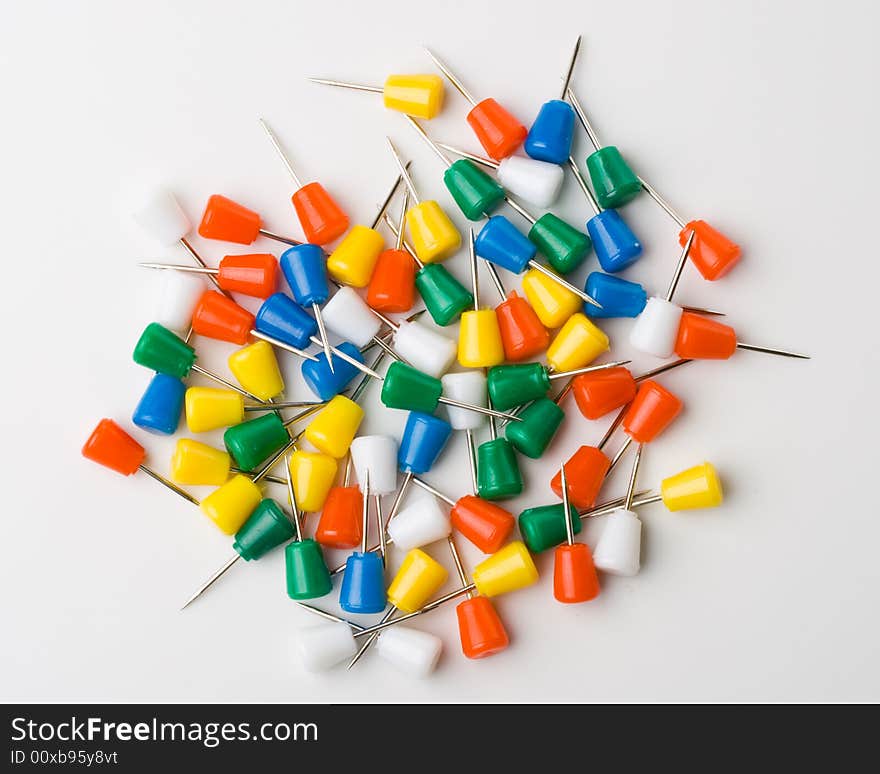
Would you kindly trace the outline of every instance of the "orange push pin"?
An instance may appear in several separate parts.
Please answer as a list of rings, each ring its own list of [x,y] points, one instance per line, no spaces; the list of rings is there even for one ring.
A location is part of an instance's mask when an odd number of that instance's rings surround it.
[[[733,355],[737,348],[785,357],[803,359],[809,359],[808,355],[739,342],[735,331],[732,327],[692,312],[684,311],[681,316],[674,352],[681,358],[694,359],[728,359]]]
[[[560,468],[564,522],[566,529],[566,543],[557,547],[555,551],[553,589],[555,598],[561,603],[580,603],[594,599],[600,592],[598,577],[590,549],[585,543],[574,543],[572,516],[577,517],[577,512],[572,509],[569,500],[565,465]]]

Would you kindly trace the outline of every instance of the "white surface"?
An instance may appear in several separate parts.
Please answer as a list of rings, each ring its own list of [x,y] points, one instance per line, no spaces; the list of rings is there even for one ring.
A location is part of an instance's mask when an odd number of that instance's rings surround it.
[[[368,701],[880,699],[878,604],[880,520],[871,485],[876,469],[878,351],[872,337],[880,280],[876,241],[878,154],[876,5],[868,2],[584,2],[510,3],[451,2],[415,13],[412,2],[238,3],[155,1],[141,8],[110,2],[8,3],[0,31],[0,75],[4,112],[0,192],[7,282],[2,311],[7,338],[2,384],[3,534],[0,696],[9,699]],[[684,413],[645,454],[640,481],[646,486],[706,458],[717,464],[728,495],[723,508],[671,515],[658,505],[644,508],[643,567],[635,579],[604,578],[600,598],[582,606],[559,605],[551,597],[552,551],[536,559],[543,579],[534,587],[494,600],[512,639],[507,652],[476,663],[460,657],[452,606],[420,619],[417,628],[439,634],[447,645],[435,676],[418,682],[369,654],[355,670],[307,675],[292,650],[300,629],[320,623],[285,598],[282,551],[236,568],[184,614],[177,609],[196,586],[231,554],[231,544],[198,511],[141,475],[126,480],[83,459],[78,451],[99,418],[110,415],[125,425],[150,376],[129,357],[137,335],[152,316],[161,275],[134,267],[142,257],[187,260],[181,249],[158,250],[128,215],[150,186],[166,182],[195,222],[210,193],[223,193],[262,212],[269,228],[297,233],[287,176],[255,120],[263,114],[286,143],[303,179],[320,179],[358,221],[368,221],[395,173],[384,135],[412,158],[416,184],[452,212],[438,162],[397,115],[383,111],[379,97],[311,85],[301,77],[311,73],[381,83],[389,72],[432,70],[418,43],[427,41],[458,70],[476,96],[496,96],[526,121],[556,92],[576,32],[586,37],[574,84],[602,136],[617,143],[640,172],[688,216],[702,216],[742,241],[746,257],[731,275],[712,285],[686,270],[676,299],[726,310],[746,341],[807,350],[815,359],[799,363],[738,351],[731,361],[692,364],[661,379],[687,402]],[[646,246],[644,258],[624,275],[662,294],[678,255],[675,226],[644,196],[624,210]],[[511,508],[554,501],[546,484],[552,469],[583,443],[597,441],[607,424],[583,420],[570,403],[569,420],[543,460],[523,463],[530,486]],[[461,433],[428,478],[458,496],[468,480]],[[465,101],[452,92],[431,132],[477,151],[464,120]],[[378,390],[370,387],[364,433],[400,432],[406,414],[376,410]],[[558,213],[580,223],[590,212],[570,179]],[[229,345],[197,342],[204,364],[225,374]],[[601,323],[612,339],[614,358],[628,353],[629,319]],[[174,444],[138,432],[158,469],[165,470]],[[251,250],[193,239],[214,266],[224,254]],[[466,250],[446,264],[466,282]],[[628,466],[622,463],[607,492],[621,492]],[[581,536],[594,546],[603,524],[589,524]],[[463,558],[471,568],[480,557],[461,539]],[[576,155],[582,161],[587,141],[578,129]],[[251,249],[281,253],[280,246],[265,242]],[[294,361],[281,354],[288,377]]]

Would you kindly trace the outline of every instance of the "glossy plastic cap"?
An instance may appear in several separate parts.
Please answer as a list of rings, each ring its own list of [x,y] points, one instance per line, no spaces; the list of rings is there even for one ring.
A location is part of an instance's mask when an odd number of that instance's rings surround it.
[[[448,537],[452,532],[449,517],[444,514],[434,497],[426,494],[418,494],[389,522],[387,531],[397,548],[404,551],[423,546]]]
[[[133,213],[133,218],[145,231],[149,233],[161,244],[167,246],[172,246],[187,235],[192,230],[192,225],[172,193],[165,189],[158,189],[151,194],[140,209]]]
[[[414,548],[407,553],[387,592],[388,602],[404,613],[414,612],[426,604],[446,581],[449,573],[443,566],[422,550]]]
[[[480,563],[473,570],[473,580],[479,593],[487,597],[491,597],[517,590],[531,585],[537,581],[538,573],[528,549],[521,541],[514,541]]]
[[[717,507],[723,503],[723,489],[715,468],[711,463],[705,462],[664,479],[661,483],[661,493],[665,506],[671,511],[675,511]]]
[[[82,448],[82,453],[84,457],[117,472],[127,476],[136,472],[146,456],[145,449],[133,438],[111,419],[104,418],[100,421]]]

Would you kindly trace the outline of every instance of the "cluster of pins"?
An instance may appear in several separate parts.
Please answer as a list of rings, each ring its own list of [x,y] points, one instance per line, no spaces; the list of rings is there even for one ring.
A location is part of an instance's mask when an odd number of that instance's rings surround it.
[[[144,446],[112,419],[101,420],[83,447],[84,456],[125,476],[141,471],[196,507],[232,541],[233,555],[190,596],[184,608],[205,593],[240,559],[251,562],[283,546],[287,595],[322,620],[300,632],[298,644],[305,666],[313,671],[357,662],[370,648],[409,674],[431,673],[442,651],[438,637],[401,624],[455,600],[461,649],[466,658],[483,658],[508,648],[508,632],[490,600],[535,583],[539,575],[532,556],[555,546],[553,594],[562,603],[585,603],[599,595],[602,575],[635,575],[640,569],[641,522],[637,510],[661,501],[669,511],[715,507],[723,500],[715,467],[705,462],[664,478],[657,491],[636,489],[642,452],[680,413],[684,405],[657,377],[698,359],[728,359],[738,348],[791,357],[804,355],[742,343],[715,311],[672,302],[683,270],[690,263],[710,282],[725,276],[740,260],[739,246],[703,220],[685,220],[629,166],[616,146],[602,145],[571,85],[580,37],[566,69],[559,98],[544,103],[529,130],[493,98],[477,101],[450,68],[430,51],[439,74],[390,75],[383,87],[312,78],[317,83],[378,93],[443,163],[443,182],[454,204],[473,225],[463,236],[442,206],[416,187],[410,165],[391,138],[375,152],[386,154],[392,184],[370,225],[355,224],[321,183],[304,181],[281,141],[262,118],[259,124],[293,182],[294,237],[266,229],[259,213],[218,193],[209,198],[197,230],[203,239],[248,246],[263,237],[284,245],[283,253],[229,254],[211,268],[191,243],[192,223],[170,192],[158,191],[134,217],[162,246],[183,246],[188,261],[140,264],[164,273],[164,290],[154,317],[137,339],[132,359],[153,374],[130,419],[147,432],[174,435],[184,415],[188,436],[223,429],[223,450],[191,437],[178,438],[166,476],[147,464]],[[678,224],[681,250],[666,294],[657,297],[619,274],[638,262],[643,246],[618,211],[644,191]],[[570,393],[581,416],[592,422],[618,412],[601,440],[560,462],[547,488],[562,502],[526,509],[517,518],[499,503],[523,493],[522,463],[545,456],[566,416],[562,404]],[[444,103],[444,76],[471,105],[467,118],[483,152],[463,150],[434,139],[420,122],[435,118]],[[635,376],[624,361],[599,362],[611,348],[596,319],[635,317],[629,340],[635,350],[667,361]],[[425,481],[455,430],[464,431],[471,475],[464,495]],[[373,380],[381,383],[381,404],[408,413],[402,437],[358,434],[365,414],[360,399]],[[583,231],[546,210],[556,201],[566,173],[571,173],[590,210]],[[201,366],[192,336],[220,340],[236,347],[228,356],[228,378]],[[625,495],[599,503],[603,484],[634,441],[636,448]],[[297,358],[311,396],[294,400],[286,397],[278,352]],[[584,519],[604,516],[605,525],[594,551],[577,539]],[[442,262],[462,251],[469,257],[470,289],[457,280]],[[594,147],[582,171],[571,147],[578,122]],[[486,556],[467,573],[455,540],[468,541]],[[593,252],[599,265],[581,288],[567,279]],[[479,277],[482,266],[498,295],[498,306],[483,305]],[[306,602],[332,594],[336,586],[340,616]],[[521,294],[504,288],[499,270],[522,276]],[[387,558],[392,547],[403,559],[389,583]],[[438,556],[452,561],[456,588],[440,595],[450,575]],[[619,427],[625,437],[612,456],[604,450]],[[528,223],[525,234],[500,209],[505,206]],[[349,614],[382,616],[367,627],[348,618]],[[338,567],[327,557],[340,549],[351,553]],[[218,386],[186,384],[194,372]],[[459,322],[457,342],[440,330]],[[213,487],[202,499],[183,487]],[[280,486],[278,500],[266,491]]]

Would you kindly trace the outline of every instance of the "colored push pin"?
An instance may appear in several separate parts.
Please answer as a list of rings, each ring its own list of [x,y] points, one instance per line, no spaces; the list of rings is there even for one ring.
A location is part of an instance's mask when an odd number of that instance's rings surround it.
[[[625,500],[622,508],[614,511],[607,519],[605,528],[596,545],[594,561],[597,568],[608,574],[624,576],[635,576],[640,568],[641,523],[633,508],[633,498],[639,465],[641,460],[643,445],[639,442],[632,467]]]
[[[565,76],[560,98],[546,102],[541,108],[527,135],[523,148],[529,156],[535,159],[559,165],[565,164],[571,152],[574,128],[574,112],[570,104],[564,101],[567,93],[580,48],[581,36],[578,36]]]
[[[556,373],[566,372],[570,373],[589,364],[610,349],[609,337],[603,331],[581,312],[576,312],[570,316],[554,338],[547,351],[547,359],[549,370]]]
[[[362,486],[363,500],[361,550],[352,553],[347,559],[343,581],[339,596],[339,604],[344,612],[369,614],[382,612],[386,605],[386,593],[384,583],[384,557],[372,552],[367,552],[367,543],[370,491],[369,470],[367,470]],[[384,525],[379,521],[377,525],[381,535]]]
[[[326,596],[332,589],[332,581],[320,546],[315,540],[304,537],[302,523],[303,514],[300,510],[301,505],[297,499],[295,479],[298,475],[294,472],[298,465],[291,457],[286,462],[287,477],[286,481],[289,500],[294,514],[295,540],[287,545],[285,549],[286,586],[288,597],[296,601]]]
[[[685,244],[666,294],[665,299],[654,296],[648,299],[645,308],[637,318],[630,332],[629,343],[638,351],[661,358],[667,358],[673,355],[683,310],[682,306],[671,303],[694,239],[694,233],[691,232]]]
[[[445,447],[451,435],[452,427],[450,423],[433,415],[412,410],[408,416],[398,449],[397,464],[404,477],[398,489],[389,518],[389,522],[393,520],[414,476],[423,474],[430,470]]]
[[[475,245],[477,255],[517,275],[525,273],[527,267],[544,274],[551,280],[588,303],[599,305],[586,292],[563,279],[558,272],[565,273],[572,271],[583,262],[590,248],[589,238],[549,212],[537,219],[508,196],[506,202],[532,225],[527,239],[505,216],[497,215],[490,217],[476,238]],[[534,258],[539,250],[548,260],[552,268],[543,265]]]
[[[690,258],[700,273],[706,280],[713,281],[725,276],[739,261],[741,256],[741,247],[703,220],[684,221],[664,198],[659,195],[657,191],[640,178],[640,183],[649,195],[680,227],[679,240],[683,246],[690,231],[696,234]]]
[[[355,638],[367,636],[436,609],[447,602],[475,590],[479,595],[491,598],[527,587],[535,583],[538,578],[538,573],[530,554],[522,542],[514,541],[499,551],[480,562],[473,570],[471,583],[434,600],[414,612],[379,623],[355,633]]]
[[[177,440],[170,464],[170,476],[177,484],[220,486],[229,479],[232,462],[229,453],[192,439],[181,438]]]
[[[595,214],[586,221],[586,227],[599,263],[603,271],[611,273],[622,271],[635,263],[643,252],[642,244],[620,215],[615,209],[602,208],[587,185],[574,159],[569,157],[569,166],[580,189]]]
[[[305,668],[312,672],[321,672],[338,665],[352,657],[358,649],[352,631],[363,631],[365,627],[301,602],[300,606],[332,623],[301,629],[296,644]],[[442,640],[429,633],[402,626],[384,630],[379,636],[376,645],[377,655],[405,673],[415,677],[426,677],[434,671],[442,651]]]
[[[436,263],[426,264],[419,260],[414,248],[404,238],[403,246],[418,268],[415,277],[415,285],[428,312],[436,324],[442,327],[451,324],[466,310],[473,305],[473,296],[442,264]],[[400,232],[396,225],[386,216],[386,223],[396,238]]]
[[[456,606],[456,616],[458,621],[460,641],[463,654],[470,659],[476,659],[486,657],[502,651],[509,645],[509,637],[502,622],[490,600],[485,596],[475,596],[472,591],[468,591],[465,600]],[[461,585],[465,587],[470,584],[453,537],[450,535],[447,540]]]
[[[558,405],[559,398],[552,400],[546,397],[540,397],[530,403],[517,413],[520,422],[507,424],[505,428],[506,438],[517,451],[529,458],[534,459],[540,458],[549,446],[565,417],[564,411]]]
[[[413,477],[413,483],[451,506],[450,518],[451,526],[485,554],[493,554],[501,549],[511,535],[516,522],[512,514],[499,506],[473,494],[465,495],[455,500],[442,493],[419,477]]]
[[[256,212],[220,194],[213,194],[209,198],[197,231],[202,238],[249,245],[262,236],[287,245],[300,244],[299,240],[277,234],[263,228],[261,216]]]
[[[100,421],[87,440],[82,449],[82,456],[127,477],[139,471],[143,472],[189,502],[198,506],[200,501],[143,463],[147,452],[138,442],[111,419],[105,418]]]
[[[789,351],[742,343],[737,340],[735,330],[731,327],[693,312],[684,311],[681,316],[675,346],[675,352],[680,358],[697,359],[729,359],[737,349],[741,349],[792,358],[809,359],[809,356]]]
[[[294,423],[326,408],[330,403],[319,402],[309,407],[285,421],[276,413],[272,412],[260,417],[246,421],[228,428],[223,435],[224,444],[239,469],[246,471],[252,471],[279,450],[286,450],[297,439],[291,440],[289,429]]]
[[[327,262],[328,272],[333,279],[341,284],[359,288],[368,286],[385,243],[384,238],[377,228],[398,188],[403,181],[399,175],[382,204],[370,227],[355,224],[329,256]]]
[[[493,406],[506,409],[525,404],[546,396],[554,380],[567,378],[579,374],[616,367],[630,361],[619,361],[610,363],[591,366],[556,373],[539,363],[512,364],[497,366],[488,371],[487,381],[488,393]]]
[[[403,320],[399,323],[374,310],[374,314],[392,330],[393,350],[397,358],[404,361],[414,368],[434,378],[439,378],[449,370],[455,360],[456,354],[456,343],[451,339],[419,322]]]
[[[535,270],[529,270],[523,275],[522,288],[528,302],[543,326],[549,329],[555,329],[559,327],[583,306],[589,306],[577,296],[542,273]]]
[[[723,490],[717,472],[711,463],[704,462],[661,480],[660,492],[640,492],[635,496],[631,507],[640,507],[661,501],[670,512],[718,507],[723,501]],[[562,512],[559,505],[532,507],[520,513],[519,526],[524,542],[532,553],[541,552],[566,541],[567,534],[560,518]],[[573,534],[578,534],[582,527],[581,522],[586,519],[611,514],[626,502],[624,496],[600,504],[579,509],[578,518],[572,518],[570,525]],[[560,475],[554,476],[554,482],[561,482]],[[559,494],[563,488],[554,486],[554,490]],[[577,485],[573,480],[569,485],[570,490]],[[570,461],[565,464],[570,472]]]
[[[558,165],[526,157],[516,155],[510,156],[498,162],[445,143],[432,141],[424,132],[422,128],[413,122],[419,131],[432,147],[448,151],[462,158],[453,165],[468,161],[494,170],[500,185],[512,195],[542,209],[547,209],[555,203],[559,195],[564,179],[564,171]],[[475,220],[492,213],[474,210],[470,219]],[[497,207],[503,199],[503,194],[493,208]],[[446,155],[441,155],[442,160],[446,160]]]
[[[689,359],[680,359],[634,377],[626,367],[618,367],[577,376],[566,389],[571,391],[581,413],[586,419],[593,420],[599,419],[609,413],[628,405],[636,396],[639,383],[691,362]]]
[[[632,282],[613,275],[600,272],[593,272],[588,275],[585,285],[585,290],[602,304],[601,309],[584,304],[583,312],[592,318],[637,317],[645,308],[648,296],[644,287],[638,283]],[[710,316],[724,316],[724,313],[709,309],[688,306],[683,309]]]
[[[242,388],[254,395],[261,401],[270,401],[282,394],[285,387],[274,349],[268,342],[260,340],[232,353],[227,360],[228,367]]]
[[[448,67],[426,48],[426,52],[449,81],[472,106],[467,116],[467,120],[482,146],[492,159],[499,160],[511,155],[524,141],[527,135],[527,129],[495,100],[490,98],[477,102]]]
[[[621,207],[634,199],[642,190],[641,182],[623,158],[617,146],[602,146],[589,120],[571,88],[567,88],[567,97],[587,134],[595,150],[585,161],[599,204],[605,209]]]
[[[196,363],[195,349],[171,331],[156,323],[150,323],[143,331],[136,344],[133,354],[134,362],[151,370],[181,380],[194,371],[256,402],[261,403],[260,399],[216,374],[203,368]],[[167,380],[163,380],[161,388],[164,401],[170,397]],[[174,387],[174,393],[178,392],[180,388]]]
[[[433,200],[421,201],[408,171],[391,139],[386,137],[389,147],[415,205],[406,212],[406,221],[416,254],[422,263],[427,264],[441,261],[457,252],[461,244],[461,237],[455,226],[437,202]]]
[[[253,405],[245,405],[243,396],[234,390],[197,386],[186,389],[184,401],[187,426],[190,432],[197,433],[238,425],[245,421],[247,412],[262,411],[273,411],[285,408],[300,408],[323,405],[314,401],[300,401],[278,402],[270,404],[264,403]]]
[[[362,496],[359,487],[350,485],[350,479],[352,463],[349,455],[346,464],[342,486],[333,487],[327,495],[315,532],[315,540],[324,546],[335,548],[353,548],[361,543],[361,513],[363,505]]]
[[[218,268],[196,267],[180,265],[148,262],[141,262],[139,266],[152,269],[169,270],[177,272],[205,274],[216,277],[218,286],[222,290],[259,298],[266,298],[276,291],[278,279],[278,262],[272,254],[247,254],[245,255],[227,255],[221,260]]]
[[[626,410],[621,423],[627,437],[614,459],[611,468],[618,461],[632,442],[636,441],[640,446],[652,441],[669,426],[682,410],[683,404],[679,398],[653,380],[646,380],[640,385],[636,396]]]
[[[507,438],[498,437],[495,421],[489,417],[489,431],[490,439],[479,446],[477,450],[478,493],[481,498],[489,501],[514,497],[522,493],[524,485],[516,454],[513,447]],[[492,401],[490,392],[487,403],[491,406]]]
[[[434,594],[447,580],[448,574],[445,568],[425,552],[416,547],[408,551],[399,569],[387,590],[387,599],[390,604],[390,608],[379,622],[383,623],[392,620],[397,613],[410,614],[422,608]],[[348,665],[349,670],[359,661],[379,635],[373,633],[362,645]]]
[[[444,393],[458,401],[480,406],[488,406],[488,397],[485,374],[480,371],[473,370],[464,372],[442,375],[441,382]],[[484,415],[448,406],[447,411],[450,423],[454,430],[465,430],[472,484],[472,491],[476,493],[478,485],[477,481],[476,450],[474,438],[474,431],[482,427],[485,421]]]
[[[408,204],[409,191],[405,187],[401,205],[401,210],[397,230],[395,248],[384,250],[379,256],[367,289],[366,302],[370,307],[380,312],[393,313],[409,311],[415,305],[415,286],[416,264],[403,247],[405,220]]]
[[[152,378],[132,414],[132,422],[140,428],[152,433],[170,435],[176,432],[184,404],[186,387],[180,379],[166,374],[156,373]]]
[[[179,243],[200,267],[209,268],[205,262],[186,238],[192,229],[192,224],[171,192],[164,189],[156,190],[141,209],[132,214],[134,219],[145,231],[151,233],[162,245],[169,246]],[[208,274],[209,279],[219,288],[219,279],[212,274]],[[184,328],[174,328],[183,332]]]
[[[458,363],[467,368],[488,368],[504,362],[505,354],[498,321],[494,309],[480,309],[480,303],[477,259],[474,250],[474,235],[472,227],[469,231],[469,248],[470,266],[474,304],[473,311],[464,312],[461,317],[458,345]]]
[[[344,390],[348,385],[360,372],[354,365],[333,355],[329,362],[322,352],[315,362],[303,361],[301,368],[303,379],[311,391],[321,400],[329,400]],[[349,342],[342,342],[337,349],[359,362],[363,361],[363,354],[359,349]],[[332,362],[333,369],[329,368]]]
[[[553,592],[556,600],[563,603],[580,603],[592,600],[598,596],[600,590],[598,576],[589,547],[583,543],[575,543],[572,522],[573,518],[579,523],[576,512],[570,505],[568,494],[568,486],[564,465],[560,471],[562,486],[562,512],[566,535],[566,543],[556,548],[554,560]]]
[[[320,305],[325,304],[329,297],[329,287],[323,249],[314,244],[304,244],[289,248],[281,256],[280,261],[281,269],[297,303],[304,307],[311,307],[317,324],[319,336],[330,372],[334,372],[332,354]]]
[[[307,242],[318,245],[324,245],[337,239],[348,229],[349,220],[346,214],[319,182],[309,182],[304,187],[276,136],[262,117],[259,121],[286,168],[297,189],[291,198]]]
[[[550,334],[528,302],[513,291],[507,293],[493,264],[486,262],[486,267],[501,300],[495,310],[504,349],[506,360],[515,362],[532,358],[547,349],[550,339]]]
[[[443,107],[444,91],[442,78],[434,74],[398,74],[389,76],[382,87],[366,85],[321,78],[310,77],[306,78],[313,83],[382,94],[385,108],[428,120],[437,116]]]
[[[288,458],[288,472],[291,479],[299,509],[305,513],[317,513],[321,511],[333,486],[338,470],[338,463],[336,459],[320,452],[313,452],[296,449]]]

